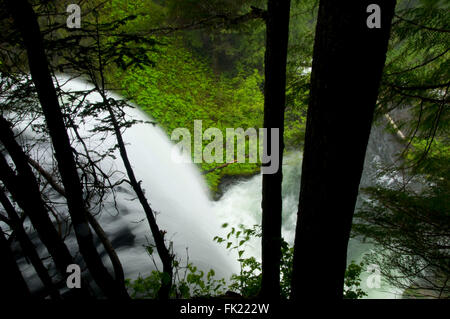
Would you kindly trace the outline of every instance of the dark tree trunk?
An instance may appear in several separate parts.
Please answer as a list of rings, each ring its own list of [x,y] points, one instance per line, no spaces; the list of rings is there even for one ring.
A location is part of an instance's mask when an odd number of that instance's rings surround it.
[[[0,227],[0,253],[1,257],[0,268],[0,272],[2,275],[2,285],[0,289],[0,297],[2,301],[15,299],[16,300],[20,300],[24,298],[30,298],[31,294],[19,268],[17,264],[8,242],[6,238],[3,233],[3,231]]]
[[[44,245],[46,246],[54,261],[56,266],[63,275],[66,272],[67,266],[73,263],[72,256],[54,227],[39,193],[39,188],[35,179],[29,175],[24,173],[22,169],[16,164],[19,173],[17,176],[9,166],[4,156],[0,153],[0,179],[4,184],[15,200],[30,219]],[[27,185],[26,189],[21,185]]]
[[[94,216],[88,211],[86,211],[86,216],[89,223],[92,228],[101,242],[107,253],[109,257],[113,267],[116,281],[120,284],[123,285],[125,281],[123,268],[119,258],[106,234],[101,226]],[[58,192],[61,196],[66,197],[65,191],[53,178],[50,173],[45,170],[41,165],[32,159],[33,158],[28,157],[27,159],[31,166],[37,170],[41,176],[43,176],[53,189]]]
[[[137,180],[135,176],[134,171],[129,160],[118,122],[108,101],[106,96],[102,92],[102,96],[108,110],[114,130],[118,144],[121,157],[128,175],[129,181],[138,198],[139,201],[144,210],[154,239],[156,248],[163,265],[163,272],[166,276],[162,280],[160,289],[157,296],[161,299],[168,299],[169,297],[173,278],[172,265],[173,258],[165,244],[164,240],[164,236],[156,222],[153,210],[147,200],[139,182]]]
[[[340,2],[332,0],[322,0],[320,2],[314,49],[310,98],[308,110],[298,215],[295,243],[294,264],[292,284],[292,295],[294,299],[311,298],[340,299],[343,295],[344,274],[346,267],[347,248],[358,190],[382,72],[385,61],[390,29],[396,1],[356,1]],[[365,11],[370,3],[377,3],[381,8],[381,28],[367,28],[366,19],[370,14]]]
[[[82,189],[69,139],[64,122],[63,116],[53,83],[43,45],[42,38],[36,16],[30,4],[25,0],[8,0],[7,4],[16,25],[22,36],[27,53],[30,71],[46,121],[54,149],[59,171],[66,194],[67,203],[80,251],[93,278],[107,298],[129,298],[125,288],[116,282],[103,264],[94,244],[93,237],[86,218],[86,209]]]
[[[0,153],[0,179],[4,184],[16,202],[30,219],[42,242],[46,247],[62,276],[65,276],[66,272],[67,266],[74,263],[73,259],[67,247],[62,240],[48,215],[48,212],[41,197],[38,183],[31,169],[28,164],[26,156],[21,148],[14,139],[14,135],[7,122],[4,118],[0,116],[0,140],[8,152],[15,164],[18,174],[16,175],[9,165],[4,156]]]
[[[264,125],[267,130],[267,142],[268,154],[279,157],[279,168],[275,174],[263,174],[262,197],[262,284],[260,294],[263,297],[280,299],[280,269],[281,245],[282,199],[282,164],[284,144],[283,142],[286,74],[287,51],[289,27],[290,1],[286,0],[279,1],[269,0],[266,18],[266,50],[265,54]],[[279,147],[278,154],[271,154],[276,151],[271,149],[271,128],[279,128]]]
[[[131,165],[121,131],[120,125],[108,98],[105,93],[105,86],[104,67],[100,47],[100,36],[97,28],[98,71],[100,79],[100,85],[92,72],[91,75],[91,79],[94,84],[97,91],[101,96],[105,107],[108,112],[110,119],[117,141],[119,151],[129,179],[129,182],[136,194],[140,203],[144,210],[155,242],[156,249],[163,265],[163,276],[161,280],[161,286],[158,292],[158,299],[168,299],[170,296],[170,291],[172,286],[173,274],[172,264],[173,258],[165,244],[164,234],[159,228],[156,222],[155,216],[140,184],[136,178],[134,171]]]
[[[9,165],[4,156],[0,152],[0,179],[8,190],[16,202],[28,217],[36,230],[41,241],[45,245],[61,275],[65,278],[67,266],[74,263],[74,262],[69,250],[56,230],[51,220],[48,215],[48,212],[42,199],[38,183],[31,169],[28,164],[26,155],[15,139],[8,122],[0,115],[0,140],[10,155],[16,167],[18,174],[16,175]],[[87,287],[83,287],[75,290],[75,296],[83,298],[89,295]],[[27,184],[26,188],[22,186]]]
[[[58,290],[55,286],[50,277],[47,270],[35,249],[34,245],[26,233],[19,216],[11,203],[7,197],[1,189],[0,192],[0,202],[4,208],[11,222],[11,226],[15,233],[25,256],[28,257],[36,271],[37,274],[41,280],[47,292],[51,297],[53,299],[60,299],[60,295]]]

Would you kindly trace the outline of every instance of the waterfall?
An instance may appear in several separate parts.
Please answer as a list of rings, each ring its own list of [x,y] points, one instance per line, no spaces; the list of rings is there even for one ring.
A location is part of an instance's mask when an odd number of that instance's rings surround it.
[[[245,180],[239,180],[227,187],[221,199],[213,204],[216,212],[220,219],[233,225],[243,224],[247,226],[261,223],[262,175],[257,175]],[[402,149],[398,139],[393,135],[385,131],[384,125],[373,125],[371,132],[365,159],[363,174],[361,180],[360,187],[372,186],[377,179],[386,179],[387,184],[392,182],[392,177],[383,176],[376,177],[378,170],[377,165],[381,163],[392,164],[396,161],[397,152]],[[299,198],[302,154],[299,150],[285,154],[283,164],[283,214],[282,235],[287,242],[293,246]],[[380,288],[368,288],[366,283],[369,273],[363,272],[361,276],[361,288],[368,294],[366,298],[397,298],[401,295],[402,291],[382,281]],[[353,261],[357,263],[361,262],[364,255],[374,248],[371,244],[366,243],[351,237],[348,246],[347,264]],[[249,244],[246,251],[246,256],[256,256],[260,261],[261,255],[260,240],[253,239]],[[364,199],[358,195],[357,208],[361,205]]]
[[[229,278],[231,274],[239,272],[238,263],[230,257],[226,250],[213,241],[214,236],[223,234],[220,221],[214,213],[207,187],[197,168],[191,163],[176,163],[171,159],[172,143],[164,131],[156,125],[145,123],[138,123],[127,129],[123,135],[129,157],[137,179],[142,181],[142,187],[152,208],[156,213],[156,219],[160,229],[167,232],[165,238],[173,243],[173,250],[183,267],[188,257],[190,262],[203,271],[215,270],[216,278]],[[126,278],[135,279],[140,275],[145,276],[155,269],[152,259],[148,255],[143,245],[154,243],[145,214],[130,185],[123,183],[117,188],[116,197],[117,211],[111,195],[104,200],[104,207],[97,217],[122,262]],[[39,156],[40,162],[45,168],[51,161],[51,148],[48,141],[35,143],[40,137],[30,129],[25,120],[22,126],[25,143],[35,145],[30,154]],[[67,81],[67,76],[62,76],[57,79],[66,93],[91,89],[91,85],[81,80],[74,79]],[[25,278],[33,290],[39,288],[40,282],[32,266],[26,263],[24,258],[20,258],[19,263]],[[115,137],[110,135],[104,140],[90,138],[86,143],[89,149],[99,152],[106,150],[115,145]],[[107,172],[126,172],[117,149],[114,154],[117,159],[105,158],[100,166]],[[125,111],[128,117],[138,120],[152,121],[145,113],[136,108],[127,107]],[[78,123],[81,136],[91,135],[87,132],[97,124],[95,118],[89,118]],[[65,241],[74,256],[77,251],[76,239],[71,234]],[[106,265],[111,269],[110,262],[100,243],[96,242]],[[100,94],[90,93],[86,99],[93,103],[101,101]],[[41,244],[37,249],[42,256],[47,254]],[[156,265],[162,270],[159,258],[155,256]],[[36,233],[31,232],[32,239],[37,243]],[[116,179],[126,177],[124,173],[117,175]],[[82,147],[73,141],[75,149]],[[63,215],[68,212],[60,211]]]
[[[261,192],[262,178],[261,174],[245,179],[238,179],[226,188],[222,197],[217,201],[211,200],[205,183],[197,168],[191,163],[176,163],[171,159],[172,144],[164,131],[156,125],[145,123],[138,123],[127,129],[123,135],[131,163],[153,209],[157,214],[157,221],[160,229],[167,232],[166,238],[173,242],[173,249],[179,259],[185,262],[187,258],[186,251],[187,247],[189,261],[201,269],[207,271],[212,268],[216,273],[216,278],[229,278],[231,274],[240,272],[236,253],[226,251],[224,247],[212,241],[214,236],[224,236],[227,232],[219,226],[224,222],[236,226],[242,224],[249,226],[260,224],[261,208]],[[117,188],[117,211],[111,196],[106,198],[103,210],[97,217],[116,250],[124,269],[126,278],[136,279],[138,275],[147,276],[155,268],[143,245],[153,241],[145,215],[131,187],[125,183]],[[288,152],[283,161],[283,235],[286,241],[292,244],[294,239],[300,181],[302,152]],[[367,151],[361,186],[373,185],[376,168],[374,164],[381,162],[394,163],[396,153],[400,147],[394,136],[385,132],[382,126],[373,126]],[[385,284],[379,289],[368,289],[365,284],[365,279],[369,274],[362,274],[362,287],[368,294],[368,298],[394,298],[399,291]],[[352,238],[349,243],[348,262],[352,260],[359,262],[364,254],[374,247]],[[23,273],[30,286],[35,289],[41,286],[32,266],[20,258],[19,263]],[[73,79],[67,82],[67,77],[59,77],[59,82],[66,82],[62,87],[66,91],[86,90],[92,87],[82,80]],[[116,150],[116,159],[106,159],[101,163],[103,170],[125,172],[120,155]],[[93,150],[105,150],[116,144],[113,135],[103,140],[87,140],[88,147]],[[50,143],[45,141],[35,144],[36,150],[30,153],[39,155],[41,160],[51,162],[51,150]],[[260,260],[260,241],[256,238],[249,242],[245,255],[252,255]],[[126,107],[125,111],[129,117],[144,121],[152,121],[149,117],[137,108]],[[95,126],[96,119],[92,118],[85,122],[79,123],[82,136]],[[70,235],[65,241],[74,255],[77,250],[75,237]],[[34,133],[28,128],[24,128],[24,137],[32,139],[37,139]],[[91,93],[87,99],[92,102],[101,101],[99,94]],[[111,269],[110,261],[97,242],[104,261]],[[37,248],[41,256],[45,255],[45,250],[42,246]],[[358,206],[363,198],[358,197]],[[31,234],[36,243],[36,234]],[[156,256],[157,265],[162,268]]]

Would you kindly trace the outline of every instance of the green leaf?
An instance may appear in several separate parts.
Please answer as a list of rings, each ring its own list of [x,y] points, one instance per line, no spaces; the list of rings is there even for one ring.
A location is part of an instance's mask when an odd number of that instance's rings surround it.
[[[165,272],[163,272],[161,276],[161,281],[163,285],[166,285],[170,283],[171,279],[169,274]]]

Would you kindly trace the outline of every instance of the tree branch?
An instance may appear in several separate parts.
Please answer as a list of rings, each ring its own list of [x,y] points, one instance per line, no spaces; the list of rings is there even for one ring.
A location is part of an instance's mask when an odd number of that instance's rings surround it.
[[[266,20],[267,14],[266,10],[265,10],[252,6],[250,12],[240,16],[232,18],[228,16],[224,15],[217,15],[205,18],[201,20],[192,22],[184,25],[178,26],[169,26],[160,28],[156,28],[148,30],[145,34],[161,34],[166,35],[177,31],[186,30],[196,30],[208,27],[224,27],[224,28],[243,23],[256,19],[261,19]]]
[[[405,19],[396,14],[395,13],[395,17],[405,22],[419,27],[420,28],[428,30],[437,32],[450,33],[450,30],[438,28],[435,28],[421,25],[413,21]]]

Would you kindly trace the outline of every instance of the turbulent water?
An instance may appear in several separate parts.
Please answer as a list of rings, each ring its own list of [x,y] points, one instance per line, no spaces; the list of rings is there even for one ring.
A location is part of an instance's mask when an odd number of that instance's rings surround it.
[[[142,186],[153,209],[157,214],[156,218],[160,229],[167,232],[166,238],[173,243],[173,250],[184,265],[187,259],[201,269],[208,270],[213,267],[218,278],[229,278],[231,274],[238,271],[238,263],[230,258],[226,251],[213,241],[214,236],[223,234],[220,221],[214,213],[207,189],[203,179],[196,167],[189,163],[176,163],[171,159],[172,144],[165,133],[157,126],[146,123],[134,125],[124,133],[123,137],[127,145],[128,154],[137,178],[142,181]],[[117,211],[111,196],[105,200],[105,208],[97,217],[112,243],[123,265],[126,278],[136,279],[139,275],[146,276],[156,267],[143,246],[153,242],[152,236],[142,208],[130,186],[125,183],[118,188],[116,196]],[[32,288],[39,289],[40,282],[31,266],[22,258],[20,262],[24,275]],[[116,152],[116,160],[105,160],[102,165],[102,169],[107,172],[118,171],[125,172],[120,155]],[[100,152],[114,145],[114,139],[110,137],[103,141],[92,139],[88,141],[89,148]],[[31,154],[39,154],[41,163],[49,162],[49,143],[39,143]],[[90,87],[85,82],[73,80],[63,86],[63,90],[72,91],[85,90]],[[127,108],[126,113],[132,118],[146,121],[150,120],[144,113],[135,108]],[[89,135],[87,131],[97,123],[91,118],[84,125],[80,123],[80,131],[82,135]],[[74,236],[70,236],[65,240],[74,255],[76,252],[76,245]],[[87,99],[92,102],[100,101],[100,97],[91,93]],[[29,139],[36,139],[33,132],[24,130]],[[47,254],[41,245],[39,249],[41,256]],[[109,265],[108,256],[103,252],[104,262]],[[162,269],[158,257],[155,257],[156,264]],[[103,251],[100,243],[98,243],[99,251]],[[32,234],[34,241],[36,236]],[[119,174],[121,178],[125,175]]]
[[[261,209],[261,174],[233,183],[226,188],[222,197],[217,201],[211,200],[202,177],[194,165],[189,163],[175,163],[171,158],[172,144],[165,133],[159,127],[149,124],[138,124],[126,130],[124,137],[131,162],[137,176],[140,180],[153,209],[158,212],[157,221],[161,229],[167,231],[166,237],[172,241],[174,252],[184,263],[187,259],[203,270],[214,269],[218,278],[229,278],[231,274],[239,271],[236,254],[229,252],[212,240],[215,235],[223,236],[227,232],[219,226],[226,222],[234,226],[241,224],[248,226],[260,223]],[[101,214],[97,217],[113,244],[123,265],[126,278],[136,278],[140,275],[146,276],[155,268],[143,245],[153,241],[144,213],[131,188],[124,183],[117,192],[117,202],[118,214],[114,207],[112,198],[108,198]],[[293,243],[298,200],[302,153],[294,152],[286,155],[283,165],[284,174],[283,185],[283,236],[289,243]],[[377,171],[372,164],[380,162],[392,163],[395,159],[395,153],[399,149],[394,137],[387,133],[380,127],[373,127],[366,157],[364,175],[361,182],[362,187],[370,185],[374,182],[373,174]],[[383,283],[381,289],[368,289],[365,284],[366,273],[362,275],[362,286],[371,298],[395,298],[394,289]],[[360,261],[365,252],[369,251],[372,247],[353,239],[349,243],[348,260]],[[40,282],[31,266],[22,257],[20,264],[25,277],[33,288],[39,288]],[[102,168],[107,171],[117,170],[125,172],[120,157],[117,153],[117,159],[103,162]],[[104,150],[114,145],[114,138],[100,142],[94,140],[89,143],[90,148]],[[246,249],[246,254],[260,258],[260,244],[255,238]],[[88,88],[87,84],[78,80],[73,80],[64,86],[64,90],[82,90]],[[145,114],[137,109],[127,108],[126,113],[135,119],[149,120]],[[72,235],[65,240],[72,252],[76,253],[76,244]],[[40,146],[41,158],[49,157],[49,144]],[[90,123],[80,127],[85,132],[95,124]],[[95,101],[101,100],[99,96],[91,94],[88,100]],[[45,255],[44,247],[39,247],[40,254]],[[105,264],[109,263],[107,256],[103,253]]]
[[[218,202],[214,203],[215,211],[222,220],[234,225],[243,224],[249,226],[260,223],[261,217],[261,198],[262,176],[258,175],[247,180],[237,182],[227,188],[224,195]],[[376,176],[378,172],[377,165],[382,163],[391,164],[395,162],[397,152],[401,150],[401,146],[395,136],[385,132],[383,125],[373,127],[371,133],[365,160],[363,176],[359,187],[367,187],[373,185],[378,178],[387,183],[393,182],[389,176]],[[288,243],[293,244],[295,233],[296,218],[300,186],[302,152],[292,152],[285,155],[283,166],[283,219],[282,232],[283,236]],[[399,298],[402,291],[393,287],[382,281],[380,288],[368,288],[366,283],[369,273],[361,273],[361,287],[367,294],[367,298]],[[369,252],[374,246],[364,243],[357,239],[350,239],[348,247],[348,254],[347,259],[349,264],[352,260],[359,264],[365,253]],[[249,244],[248,255],[261,256],[260,242],[255,240]],[[358,197],[357,208],[361,205],[363,199]]]

